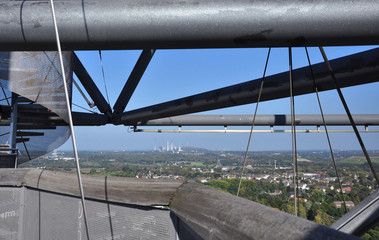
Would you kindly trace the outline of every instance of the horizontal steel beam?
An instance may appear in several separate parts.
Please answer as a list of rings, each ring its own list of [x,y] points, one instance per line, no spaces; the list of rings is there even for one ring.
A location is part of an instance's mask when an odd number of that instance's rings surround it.
[[[355,236],[360,236],[366,232],[372,227],[378,223],[379,219],[379,191],[376,191],[366,198],[350,211],[344,215],[331,226],[331,228],[350,234],[357,235]]]
[[[139,122],[143,123],[149,120],[174,116],[235,106],[252,103],[256,102],[260,88],[261,83],[261,79],[258,79],[203,93],[171,101],[139,109],[126,112],[115,116],[113,123],[118,124],[133,125]],[[345,87],[379,81],[379,48],[330,61],[340,86]],[[281,73],[266,77],[262,93],[261,101],[265,101],[289,97],[289,76],[288,72]],[[300,95],[314,92],[314,86],[309,67],[304,67],[293,71],[293,75],[294,95]],[[335,84],[332,80],[325,64],[321,63],[313,65],[313,70],[319,91],[331,90],[335,88]]]
[[[134,129],[134,132],[149,133],[249,133],[252,131],[250,130],[231,130],[227,129],[221,130],[186,130],[180,129],[176,130],[168,129]],[[268,130],[253,130],[252,134],[253,133],[291,133],[294,131],[290,130],[277,130],[272,129]],[[325,130],[300,129],[302,130],[297,129],[295,133],[325,133]],[[328,130],[328,133],[354,133],[354,131],[353,130],[349,130],[345,129],[347,130]],[[359,132],[366,133],[379,133],[379,130],[358,130]]]
[[[253,115],[185,115],[146,121],[147,122],[137,122],[132,126],[251,126],[253,118]],[[255,126],[291,126],[291,115],[257,115],[255,121]],[[297,126],[322,126],[323,123],[321,115],[296,115],[295,122]],[[379,114],[362,114],[358,115],[352,115],[356,125],[362,125],[366,126],[373,125],[379,125]],[[335,114],[331,115],[324,115],[326,124],[330,126],[350,126],[350,121],[346,115],[340,115]]]
[[[293,0],[284,2],[273,0],[185,0],[179,1],[153,0],[115,0],[109,1],[97,0],[73,1],[54,1],[56,16],[63,50],[98,49],[159,49],[196,48],[232,48],[274,46],[364,45],[368,44],[372,45],[379,44],[379,1],[375,0],[348,1],[342,0]],[[36,0],[32,1],[20,1],[2,0],[0,10],[0,51],[39,50],[56,50],[56,43],[49,1]]]
[[[74,125],[77,126],[99,126],[104,125],[108,123],[108,118],[106,115],[102,114],[83,113],[81,112],[72,112],[72,116]]]
[[[67,123],[58,116],[54,115],[55,116],[43,116],[45,115],[31,117],[24,113],[22,117],[18,119],[18,128],[22,127],[22,129],[43,129],[51,127],[55,128],[55,126],[67,126]],[[97,126],[104,125],[108,123],[108,117],[103,114],[97,114],[77,112],[72,112],[73,121],[75,126]],[[0,126],[10,126],[10,119],[2,119],[0,122]]]

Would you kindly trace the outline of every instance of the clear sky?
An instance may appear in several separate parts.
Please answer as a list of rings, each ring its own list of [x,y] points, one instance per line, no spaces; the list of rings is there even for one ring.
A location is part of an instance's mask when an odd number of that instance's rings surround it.
[[[126,111],[183,97],[235,84],[262,77],[268,48],[258,48],[256,49],[219,49],[187,50],[157,50],[149,66],[128,105]],[[245,150],[248,138],[248,133],[174,133],[170,134],[156,133],[132,133],[128,127],[107,125],[100,127],[75,127],[78,149],[83,150],[153,150],[155,141],[158,146],[165,146],[167,139],[176,146],[190,146],[207,148],[213,150]],[[113,106],[141,51],[102,51],[103,62],[107,87],[111,106]],[[378,114],[379,91],[379,82],[365,85],[342,89],[352,114]],[[277,133],[258,133],[253,136],[250,150],[291,150],[291,134]],[[101,91],[106,97],[98,51],[79,51],[77,54]],[[281,72],[288,71],[288,48],[272,48],[266,76]],[[298,134],[298,150],[327,149],[327,142],[324,134]],[[315,93],[302,96],[295,97],[295,104],[296,114],[320,114]],[[259,105],[258,114],[290,114],[290,102],[288,98],[267,102],[263,102]],[[335,90],[320,93],[321,100],[325,114],[341,114],[345,113]],[[333,149],[360,149],[354,134],[346,133],[331,134]],[[362,47],[326,47],[325,50],[329,60],[373,48],[372,45]],[[203,114],[254,114],[255,103],[242,106],[206,112]],[[304,48],[293,48],[293,61],[294,69],[308,65]],[[379,133],[363,133],[362,137],[368,149],[379,149]],[[318,48],[309,48],[312,63],[317,63],[323,61]],[[78,92],[74,90],[73,103],[89,108]],[[59,150],[72,150],[72,144],[69,139]],[[187,129],[224,129],[220,127],[187,127]],[[73,111],[85,111],[74,106]],[[258,129],[268,129],[268,127],[262,127]],[[240,127],[237,129],[249,129]]]

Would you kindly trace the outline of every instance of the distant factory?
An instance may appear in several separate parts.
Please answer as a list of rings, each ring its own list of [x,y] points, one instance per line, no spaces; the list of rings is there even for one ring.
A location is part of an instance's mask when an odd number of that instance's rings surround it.
[[[167,138],[166,146],[157,147],[156,141],[154,141],[154,152],[166,152],[179,153],[183,151],[180,145],[178,146],[174,145],[174,144],[173,140],[171,143]]]

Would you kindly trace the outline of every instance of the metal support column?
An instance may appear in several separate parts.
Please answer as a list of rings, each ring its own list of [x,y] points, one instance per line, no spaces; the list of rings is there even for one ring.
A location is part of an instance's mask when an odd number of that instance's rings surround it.
[[[10,132],[10,137],[9,144],[10,142],[9,160],[8,158],[9,163],[9,167],[13,166],[17,169],[17,152],[16,147],[17,139],[17,120],[18,106],[18,102],[17,95],[18,94],[12,93],[11,104],[11,113]],[[10,156],[14,155],[14,157]]]

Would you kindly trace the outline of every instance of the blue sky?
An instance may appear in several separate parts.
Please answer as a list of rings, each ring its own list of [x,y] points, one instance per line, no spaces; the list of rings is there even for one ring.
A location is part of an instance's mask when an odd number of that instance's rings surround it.
[[[157,50],[148,68],[140,82],[126,109],[130,110],[235,84],[262,77],[268,49],[263,47],[256,49],[218,49],[186,50]],[[153,150],[155,140],[158,146],[165,146],[168,140],[178,146],[189,146],[202,147],[214,150],[245,150],[249,134],[216,133],[211,134],[179,133],[166,134],[160,133],[130,133],[128,127],[122,126],[103,126],[101,127],[75,127],[78,149],[83,150]],[[105,76],[111,106],[113,106],[141,51],[102,51]],[[352,114],[378,113],[379,94],[378,96],[379,83],[375,83],[342,89]],[[290,150],[291,134],[275,133],[266,134],[254,134],[250,150]],[[81,51],[77,54],[105,97],[104,85],[98,51]],[[288,70],[288,48],[273,48],[267,70],[267,76]],[[298,150],[319,149],[327,149],[327,143],[324,134],[298,134]],[[296,114],[320,114],[315,93],[295,98],[295,104]],[[258,114],[290,114],[290,102],[288,98],[268,102],[264,102],[259,105]],[[343,114],[344,110],[334,89],[320,94],[325,114]],[[332,145],[336,149],[360,149],[353,133],[331,134]],[[371,45],[362,47],[329,47],[325,48],[328,58],[332,59],[373,48]],[[253,114],[255,104],[241,106],[205,112],[205,114]],[[293,61],[294,69],[307,65],[304,48],[293,48]],[[362,137],[368,149],[378,149],[379,133],[364,133]],[[323,61],[318,48],[309,48],[312,63],[317,63]],[[89,108],[78,92],[74,90],[73,97],[73,102],[87,108]],[[60,149],[65,151],[73,148],[70,139]],[[80,108],[73,107],[73,111],[84,111]],[[197,127],[191,129],[211,129]],[[248,129],[241,127],[237,129]]]

